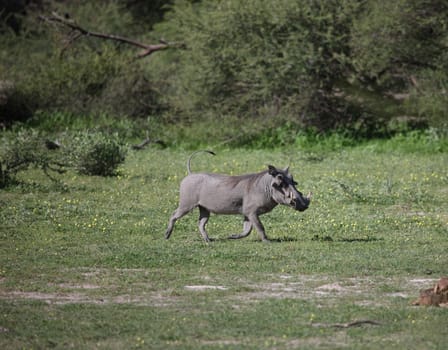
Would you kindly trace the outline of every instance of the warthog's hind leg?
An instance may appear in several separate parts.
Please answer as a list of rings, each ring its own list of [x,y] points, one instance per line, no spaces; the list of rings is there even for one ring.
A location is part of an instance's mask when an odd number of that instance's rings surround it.
[[[240,234],[235,234],[228,237],[230,239],[238,239],[247,237],[251,232],[252,230],[252,225],[248,218],[246,217],[244,217],[243,228],[243,232]]]
[[[209,237],[205,228],[206,225],[208,221],[210,214],[210,212],[205,208],[201,206],[199,206],[200,213],[199,220],[199,230],[203,238],[206,242],[210,242],[211,241]]]
[[[168,239],[169,239],[174,227],[176,221],[190,212],[191,210],[190,208],[186,209],[181,209],[181,207],[178,207],[171,217],[169,221],[169,223],[167,229],[165,233],[165,238]]]

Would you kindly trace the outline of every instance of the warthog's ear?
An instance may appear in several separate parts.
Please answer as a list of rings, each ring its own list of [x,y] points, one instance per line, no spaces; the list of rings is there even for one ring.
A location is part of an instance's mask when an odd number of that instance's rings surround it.
[[[268,172],[271,176],[275,176],[279,173],[277,169],[273,166],[272,165],[268,165]]]

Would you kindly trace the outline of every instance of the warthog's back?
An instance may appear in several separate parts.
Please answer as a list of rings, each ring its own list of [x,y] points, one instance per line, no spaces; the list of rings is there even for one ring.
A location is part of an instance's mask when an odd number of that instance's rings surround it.
[[[254,197],[263,190],[263,187],[257,188],[257,182],[265,173],[244,175],[242,176],[232,176],[209,173],[195,173],[187,176],[181,183],[180,194],[181,202],[190,205],[194,202],[214,213],[223,214],[242,214],[243,198],[250,191]],[[261,193],[260,196],[264,197]]]

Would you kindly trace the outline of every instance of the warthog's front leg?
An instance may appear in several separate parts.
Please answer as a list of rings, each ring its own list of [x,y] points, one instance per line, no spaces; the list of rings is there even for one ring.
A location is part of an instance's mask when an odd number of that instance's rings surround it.
[[[206,242],[210,242],[211,241],[209,237],[205,228],[206,225],[208,221],[210,214],[210,212],[205,208],[201,206],[199,206],[200,213],[199,220],[199,230],[203,238]]]
[[[259,234],[263,242],[270,242],[265,233],[265,231],[264,227],[261,222],[257,214],[255,213],[249,215],[248,218],[253,226],[255,227]]]
[[[247,237],[251,232],[252,230],[252,224],[246,216],[244,217],[243,228],[243,232],[240,234],[235,234],[228,237],[230,239],[238,239]]]

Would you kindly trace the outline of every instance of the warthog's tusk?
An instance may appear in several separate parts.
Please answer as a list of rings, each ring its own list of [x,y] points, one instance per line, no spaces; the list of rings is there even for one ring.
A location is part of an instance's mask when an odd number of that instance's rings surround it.
[[[310,201],[312,197],[312,192],[309,192],[306,197],[306,199]]]

